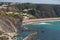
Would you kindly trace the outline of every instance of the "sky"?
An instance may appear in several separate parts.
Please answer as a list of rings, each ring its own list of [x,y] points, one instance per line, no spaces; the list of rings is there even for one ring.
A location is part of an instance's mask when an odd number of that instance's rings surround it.
[[[60,0],[0,0],[0,2],[15,2],[24,3],[28,3],[26,2],[30,3],[34,3],[45,4],[60,4]]]

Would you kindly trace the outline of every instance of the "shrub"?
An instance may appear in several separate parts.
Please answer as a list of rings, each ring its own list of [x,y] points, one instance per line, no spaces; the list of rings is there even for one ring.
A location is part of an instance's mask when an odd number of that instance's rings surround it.
[[[37,17],[33,16],[31,17],[29,18],[31,19],[35,19]]]
[[[20,14],[3,14],[3,16],[5,16],[17,18],[22,18],[24,17]]]

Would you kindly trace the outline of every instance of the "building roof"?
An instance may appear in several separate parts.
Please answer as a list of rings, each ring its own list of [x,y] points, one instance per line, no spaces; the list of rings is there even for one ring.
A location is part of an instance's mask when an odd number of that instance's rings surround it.
[[[4,4],[1,6],[9,6],[5,4]]]

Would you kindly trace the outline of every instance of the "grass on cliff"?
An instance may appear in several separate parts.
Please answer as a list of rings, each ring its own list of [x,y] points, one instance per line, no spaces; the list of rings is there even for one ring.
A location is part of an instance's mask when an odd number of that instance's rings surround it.
[[[24,17],[20,14],[3,14],[3,16],[11,17],[18,18],[22,18]]]

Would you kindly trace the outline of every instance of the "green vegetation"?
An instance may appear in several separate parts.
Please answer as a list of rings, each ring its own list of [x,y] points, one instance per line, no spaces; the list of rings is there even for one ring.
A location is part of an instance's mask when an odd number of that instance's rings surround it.
[[[30,10],[26,13],[33,15],[35,14],[35,10],[33,9],[31,10]]]
[[[30,19],[37,19],[35,18],[37,17],[34,16],[30,17]]]
[[[22,18],[24,17],[20,14],[3,14],[3,16],[5,16],[17,18]]]

